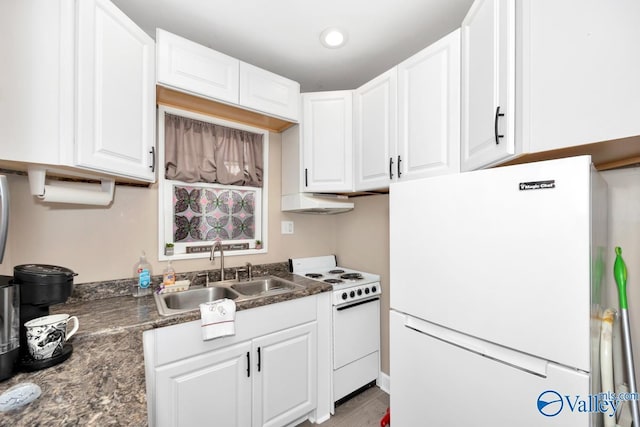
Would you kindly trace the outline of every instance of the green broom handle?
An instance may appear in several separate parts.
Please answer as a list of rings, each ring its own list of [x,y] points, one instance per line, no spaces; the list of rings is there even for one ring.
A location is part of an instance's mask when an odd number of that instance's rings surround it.
[[[627,270],[626,265],[621,255],[623,250],[619,247],[616,247],[615,250],[616,255],[616,259],[614,265],[614,277],[617,284],[619,299],[620,309],[628,309],[626,288],[627,274]]]
[[[630,324],[627,301],[626,291],[627,269],[621,255],[623,250],[619,247],[615,247],[616,258],[614,268],[614,277],[618,287],[621,321],[621,326],[623,338],[623,351],[628,378],[627,379],[630,393],[637,393],[637,388],[635,378],[635,371],[630,329]],[[640,427],[640,410],[637,400],[628,400],[630,406],[633,424],[633,427]]]

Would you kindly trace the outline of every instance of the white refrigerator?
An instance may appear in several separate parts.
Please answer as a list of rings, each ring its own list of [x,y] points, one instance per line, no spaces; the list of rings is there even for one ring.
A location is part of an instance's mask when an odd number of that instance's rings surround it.
[[[391,418],[394,427],[431,426],[533,426],[593,426],[602,424],[603,402],[597,400],[600,387],[598,340],[604,292],[607,233],[607,186],[592,165],[590,156],[582,156],[457,174],[393,184],[390,189],[390,340]]]

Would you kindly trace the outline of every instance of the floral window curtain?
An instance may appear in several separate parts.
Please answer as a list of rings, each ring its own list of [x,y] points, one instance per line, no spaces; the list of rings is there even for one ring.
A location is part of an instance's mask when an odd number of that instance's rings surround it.
[[[262,135],[250,132],[165,113],[165,178],[190,183],[201,182],[243,186],[262,187],[263,181],[263,154]]]

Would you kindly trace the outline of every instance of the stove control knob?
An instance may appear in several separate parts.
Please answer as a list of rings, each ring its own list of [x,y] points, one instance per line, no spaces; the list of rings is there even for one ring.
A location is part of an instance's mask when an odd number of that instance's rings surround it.
[[[370,289],[369,288],[365,288],[365,294],[369,294],[370,293]]]
[[[371,289],[371,291],[375,293],[377,291],[377,287],[375,286],[374,285]]]
[[[355,297],[355,292],[353,291],[351,291],[349,295],[352,299],[353,298]]]
[[[343,292],[341,296],[342,299],[345,300],[347,299],[347,293],[345,292]]]
[[[361,296],[362,295],[362,291],[363,290],[359,289],[357,291],[358,296]]]

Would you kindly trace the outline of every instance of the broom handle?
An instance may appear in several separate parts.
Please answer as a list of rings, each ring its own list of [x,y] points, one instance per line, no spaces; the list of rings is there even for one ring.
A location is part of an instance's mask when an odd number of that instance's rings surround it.
[[[628,384],[630,393],[636,393],[637,391],[632,348],[630,330],[630,321],[627,309],[621,309],[621,322],[623,339],[624,353],[624,358],[628,375]],[[640,427],[640,414],[637,400],[634,399],[629,401],[631,408],[633,423],[633,427]]]
[[[630,323],[628,311],[628,304],[626,292],[627,271],[625,262],[622,257],[622,250],[619,246],[615,248],[616,258],[614,265],[614,276],[618,289],[621,317],[621,322],[623,338],[623,350],[628,378],[627,379],[630,393],[637,393],[631,340],[630,327]],[[640,413],[637,400],[633,399],[628,401],[631,407],[633,427],[640,427]]]

